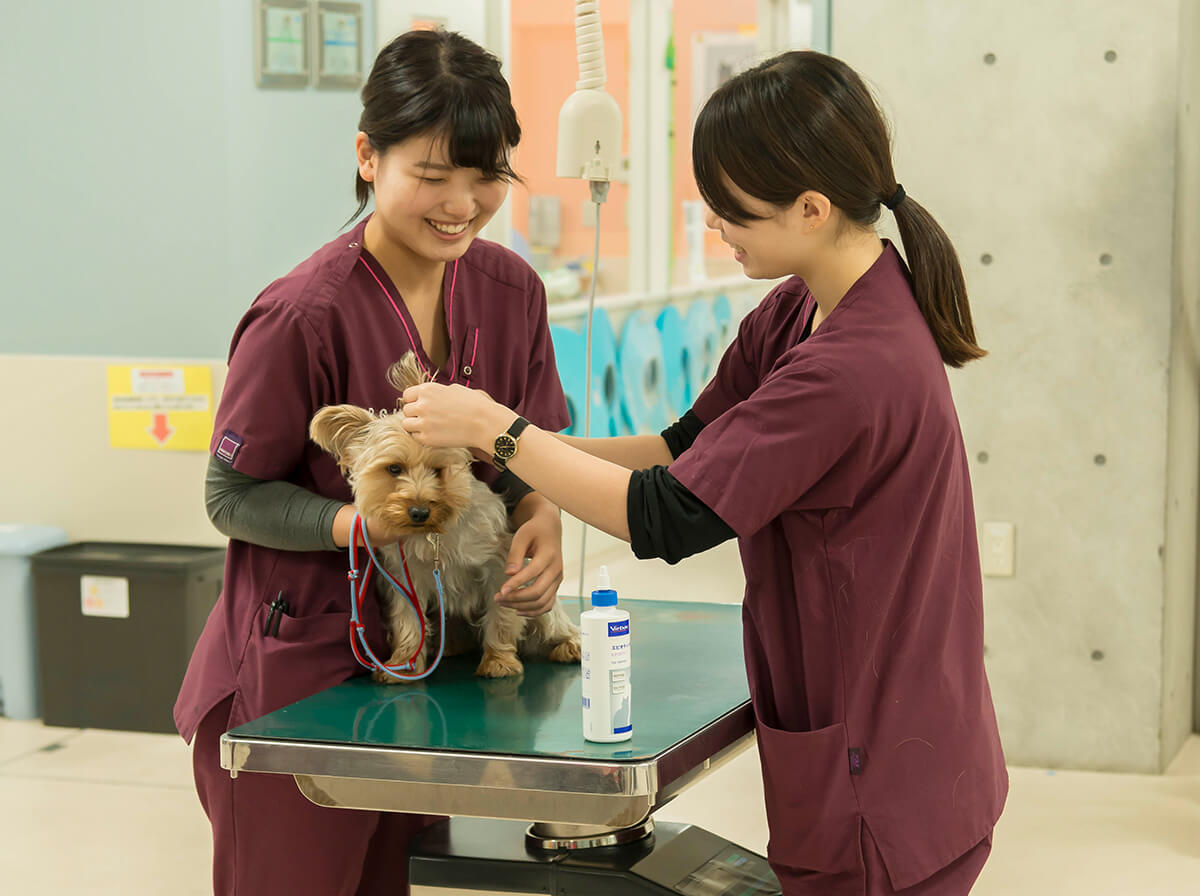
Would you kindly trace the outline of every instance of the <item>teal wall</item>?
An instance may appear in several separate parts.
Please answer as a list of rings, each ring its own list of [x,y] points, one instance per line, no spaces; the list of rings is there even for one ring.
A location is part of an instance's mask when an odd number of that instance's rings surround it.
[[[357,90],[263,90],[254,85],[252,0],[186,3],[169,0],[39,0],[5,7],[6,47],[0,58],[4,124],[0,145],[0,253],[0,354],[28,354],[224,358],[234,325],[259,290],[337,234],[353,210],[354,138],[360,106]],[[374,2],[364,2],[366,66],[374,55]]]

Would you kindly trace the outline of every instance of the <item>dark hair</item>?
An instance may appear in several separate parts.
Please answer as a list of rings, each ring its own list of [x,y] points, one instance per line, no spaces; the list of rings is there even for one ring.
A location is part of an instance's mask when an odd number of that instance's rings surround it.
[[[785,209],[807,190],[821,192],[853,223],[868,228],[878,221],[882,204],[897,194],[887,122],[863,80],[844,61],[813,51],[791,51],[775,57],[730,79],[718,88],[703,107],[696,122],[693,143],[693,171],[702,197],[717,217],[741,224],[759,218],[741,205],[728,188],[725,178],[749,195]],[[907,258],[916,302],[929,326],[944,363],[956,368],[987,354],[976,342],[962,269],[951,241],[929,212],[908,196],[893,209]]]
[[[521,180],[509,164],[509,151],[518,145],[522,133],[511,100],[510,88],[501,72],[499,59],[461,34],[440,29],[412,31],[399,35],[380,51],[361,93],[363,108],[358,125],[376,151],[382,153],[394,145],[414,136],[429,134],[444,136],[452,166],[481,169],[485,176],[508,181]],[[359,204],[351,222],[365,210],[373,188],[356,172],[356,194]]]

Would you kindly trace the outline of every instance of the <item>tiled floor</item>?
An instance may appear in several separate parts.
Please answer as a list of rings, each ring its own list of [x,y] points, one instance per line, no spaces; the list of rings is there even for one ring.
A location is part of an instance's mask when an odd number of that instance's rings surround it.
[[[173,736],[44,727],[40,722],[0,720],[0,893],[109,896],[199,896],[210,893],[208,826],[191,786],[189,748]],[[998,826],[992,858],[973,892],[979,896],[1186,896],[1200,893],[1200,736],[1193,736],[1164,776],[1139,776],[1013,768],[1008,806]],[[658,812],[660,819],[692,822],[759,852],[765,850],[766,828],[762,810],[762,788],[755,752],[749,749]],[[608,556],[615,586],[633,596],[736,601],[737,584],[737,557],[729,545],[670,570],[661,563],[641,564],[619,551]],[[681,581],[693,583],[692,595],[678,593]]]

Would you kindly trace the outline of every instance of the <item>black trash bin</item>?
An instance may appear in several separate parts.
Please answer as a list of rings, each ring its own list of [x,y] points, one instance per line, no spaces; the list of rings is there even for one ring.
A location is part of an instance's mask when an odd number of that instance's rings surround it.
[[[149,544],[82,542],[40,552],[31,558],[37,626],[39,680],[43,723],[49,725],[174,733],[172,710],[190,655],[221,590],[225,553],[223,548]]]

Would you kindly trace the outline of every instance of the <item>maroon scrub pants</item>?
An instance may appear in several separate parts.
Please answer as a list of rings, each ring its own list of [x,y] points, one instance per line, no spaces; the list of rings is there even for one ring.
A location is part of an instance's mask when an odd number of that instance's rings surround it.
[[[882,857],[874,840],[864,823],[860,835],[863,864],[862,868],[854,872],[831,874],[772,866],[780,880],[784,896],[966,896],[978,877],[991,851],[992,839],[991,834],[962,856],[923,881],[901,890],[892,888]]]
[[[407,846],[411,837],[438,818],[429,816],[318,807],[305,798],[290,775],[243,772],[235,780],[219,764],[219,737],[226,731],[233,700],[232,696],[218,704],[202,721],[194,739],[193,764],[196,787],[203,807],[212,824],[214,848],[213,874],[214,896],[400,896],[407,893]]]

